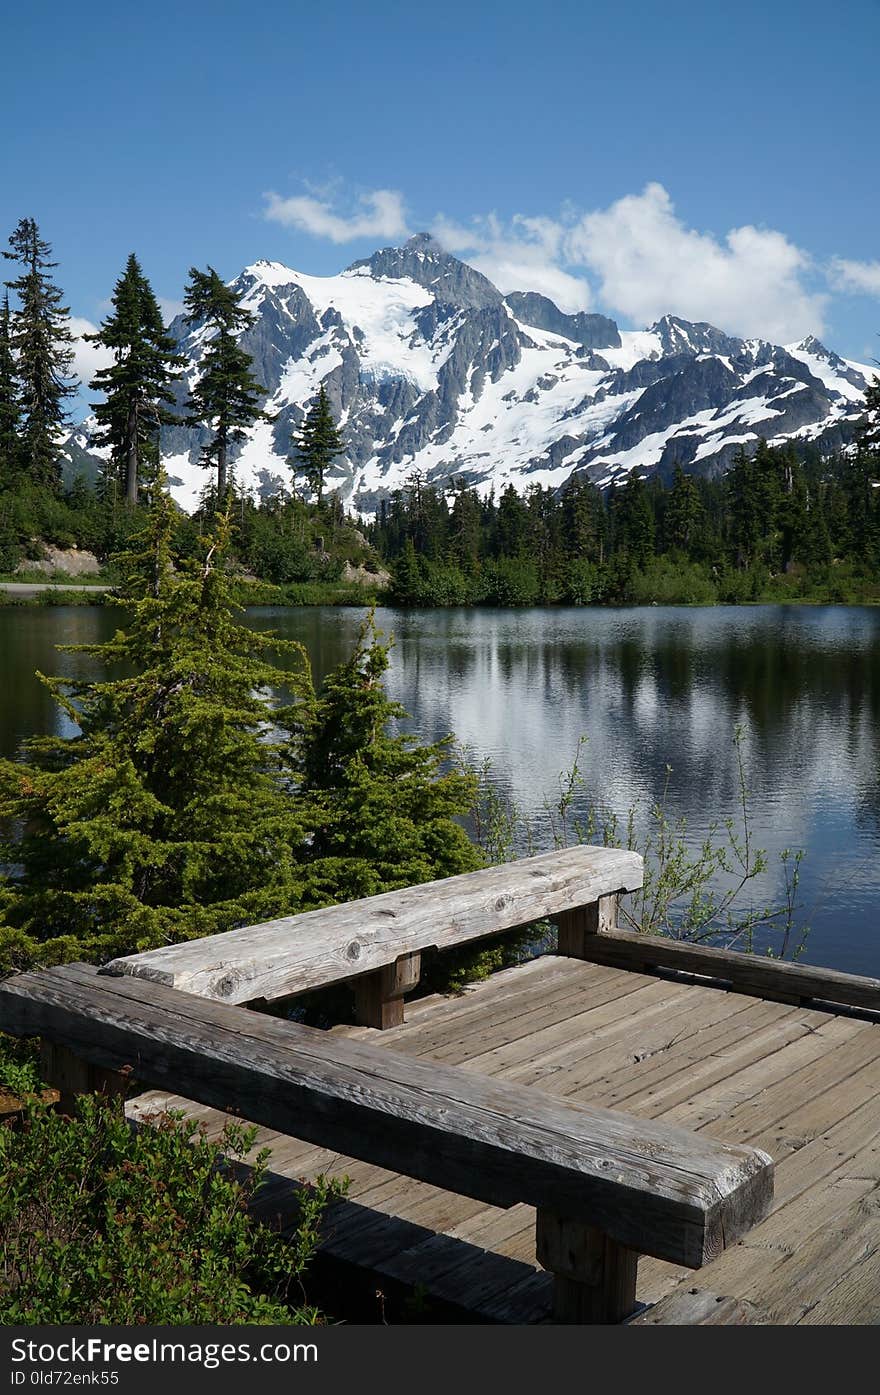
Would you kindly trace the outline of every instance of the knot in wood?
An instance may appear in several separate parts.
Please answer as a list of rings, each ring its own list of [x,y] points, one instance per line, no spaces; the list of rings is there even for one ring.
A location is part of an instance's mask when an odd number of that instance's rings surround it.
[[[511,904],[513,898],[509,895],[505,894],[498,897],[495,902],[495,910],[499,912],[503,911],[507,906]]]
[[[214,994],[218,997],[224,998],[230,996],[236,988],[238,980],[236,974],[230,973],[215,982],[213,989]]]
[[[361,945],[356,941],[352,941],[347,947],[345,953],[348,960],[355,961],[360,958],[361,952]]]

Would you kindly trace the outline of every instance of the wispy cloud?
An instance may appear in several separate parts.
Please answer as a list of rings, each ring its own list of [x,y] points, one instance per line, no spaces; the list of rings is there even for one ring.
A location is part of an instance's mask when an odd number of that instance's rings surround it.
[[[847,292],[863,293],[880,298],[880,261],[872,261],[868,262],[838,258],[832,261],[830,269],[830,280],[837,289]]]
[[[561,224],[546,218],[531,218],[517,214],[506,227],[493,213],[473,220],[470,224],[460,224],[441,216],[434,220],[431,230],[436,239],[448,250],[463,256],[505,293],[517,290],[535,291],[548,297],[568,313],[589,309],[593,299],[590,285],[583,276],[576,275],[563,267],[565,230]]]
[[[87,391],[89,383],[100,369],[111,366],[113,360],[113,353],[102,346],[86,341],[83,336],[96,332],[98,327],[86,318],[71,315],[68,322],[74,341],[72,347],[74,351],[73,370]]]
[[[339,211],[328,198],[316,197],[310,194],[285,198],[274,192],[265,194],[264,218],[340,244],[363,238],[397,239],[409,235],[403,197],[398,191],[380,189],[361,193],[348,211]]]
[[[182,300],[158,296],[157,297],[158,302],[165,324],[169,325],[174,318],[184,310],[184,304]]]

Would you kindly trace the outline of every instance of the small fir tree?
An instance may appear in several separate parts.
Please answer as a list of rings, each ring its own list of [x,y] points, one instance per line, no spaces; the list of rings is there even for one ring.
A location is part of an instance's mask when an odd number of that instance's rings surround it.
[[[96,334],[85,337],[113,352],[113,365],[99,370],[89,386],[105,395],[104,402],[92,404],[103,442],[111,447],[111,465],[121,483],[126,504],[133,506],[138,503],[138,487],[147,463],[153,474],[158,464],[160,426],[176,419],[167,408],[175,401],[171,388],[185,360],[176,352],[174,340],[167,334],[158,302],[133,252],[112,293],[112,311]]]
[[[34,219],[22,219],[8,240],[12,250],[3,252],[6,258],[22,265],[21,274],[5,284],[18,295],[18,308],[13,312],[11,340],[16,362],[22,420],[22,452],[24,465],[33,483],[58,491],[62,482],[58,445],[59,434],[68,419],[63,403],[77,390],[70,374],[73,360],[72,336],[61,290],[54,283],[50,274],[57,264],[49,260],[52,246],[41,237]]]
[[[408,714],[387,696],[382,680],[388,666],[388,652],[371,614],[363,624],[353,656],[328,676],[308,722],[302,766],[302,790],[314,804],[315,833],[309,851],[315,883],[313,895],[333,887],[333,899],[351,899],[472,870],[481,865],[481,856],[458,821],[472,809],[477,785],[471,774],[445,768],[451,763],[451,738],[426,746],[410,735],[389,729]]]
[[[242,440],[248,427],[263,415],[259,403],[264,390],[251,374],[252,356],[239,346],[238,337],[254,323],[254,316],[241,304],[241,294],[224,283],[213,267],[204,272],[191,268],[185,298],[187,324],[205,326],[209,333],[200,366],[201,372],[186,402],[187,425],[205,427],[212,435],[201,451],[201,465],[216,469],[217,499],[223,503],[229,483],[229,449]]]
[[[308,410],[301,428],[294,441],[296,453],[288,460],[295,474],[304,476],[315,498],[316,506],[321,507],[326,477],[334,459],[345,451],[344,443],[333,418],[325,386],[322,382],[317,397]]]

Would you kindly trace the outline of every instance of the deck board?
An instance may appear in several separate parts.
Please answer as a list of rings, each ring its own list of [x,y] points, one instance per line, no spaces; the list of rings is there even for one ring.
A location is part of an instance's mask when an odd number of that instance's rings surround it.
[[[691,1308],[711,1311],[716,1295],[731,1297],[718,1313],[755,1314],[752,1320],[788,1323],[877,1323],[880,1312],[880,1024],[670,979],[550,956],[506,971],[456,997],[428,997],[408,1006],[406,1023],[383,1034],[368,1028],[334,1028],[338,1033],[427,1059],[436,1059],[585,1103],[622,1108],[635,1115],[692,1128],[720,1140],[763,1146],[777,1162],[774,1211],[743,1240],[697,1274],[652,1258],[641,1260],[637,1297],[658,1315],[687,1311],[685,1283],[697,1289]],[[270,1147],[272,1176],[262,1210],[283,1220],[295,1197],[295,1179],[348,1175],[348,1198],[332,1209],[323,1251],[329,1261],[364,1272],[380,1291],[407,1288],[480,1322],[540,1322],[549,1319],[550,1278],[535,1266],[534,1212],[522,1205],[502,1210],[287,1137],[259,1129],[255,1147]],[[171,1106],[186,1110],[213,1139],[220,1135],[225,1115],[154,1090],[128,1104],[134,1116]]]

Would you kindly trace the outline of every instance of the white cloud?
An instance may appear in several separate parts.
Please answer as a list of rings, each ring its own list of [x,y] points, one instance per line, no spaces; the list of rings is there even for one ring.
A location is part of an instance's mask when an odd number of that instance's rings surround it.
[[[74,341],[72,347],[74,351],[73,371],[86,389],[98,370],[108,367],[113,363],[113,353],[102,346],[84,341],[83,335],[97,332],[98,327],[86,318],[74,316],[70,316],[68,322]]]
[[[847,292],[864,293],[880,298],[880,261],[865,262],[840,258],[834,258],[830,268],[830,280],[837,289]]]
[[[642,328],[668,313],[694,320],[706,320],[731,333],[785,342],[824,332],[828,287],[880,295],[880,263],[837,260],[823,274],[808,254],[781,231],[747,224],[718,234],[696,230],[679,217],[667,190],[655,181],[638,193],[624,196],[607,207],[581,213],[566,205],[559,217],[479,215],[463,223],[439,214],[430,228],[439,243],[486,274],[502,291],[533,290],[545,295],[568,313],[591,308],[598,298],[605,309]],[[393,190],[366,191],[351,205],[337,181],[325,188],[309,187],[304,195],[287,198],[266,194],[265,218],[341,244],[359,237],[398,241],[409,234],[403,194]]]
[[[564,231],[563,225],[546,218],[528,218],[518,214],[506,229],[494,215],[474,220],[470,228],[440,216],[433,223],[431,232],[448,251],[465,256],[469,263],[485,274],[504,294],[516,290],[535,291],[546,296],[568,313],[589,309],[592,302],[591,288],[585,279],[566,270],[560,264]]]
[[[659,184],[651,182],[641,194],[624,196],[606,209],[586,214],[565,234],[564,253],[570,261],[590,267],[599,277],[604,303],[644,325],[670,312],[694,320],[709,320],[727,331],[782,342],[823,331],[826,295],[810,290],[804,282],[811,270],[811,259],[782,233],[748,225],[730,230],[722,240],[687,227],[676,215],[669,193]]]
[[[284,198],[273,192],[266,193],[265,218],[339,244],[362,238],[396,239],[408,235],[403,197],[398,191],[381,189],[361,194],[354,209],[347,214],[336,211],[328,199],[307,195]]]
[[[728,332],[782,342],[823,331],[827,295],[810,287],[812,259],[780,232],[748,225],[730,230],[723,238],[691,229],[676,215],[670,196],[659,183],[651,183],[639,194],[629,195],[604,208],[576,216],[570,209],[562,219],[516,216],[504,225],[493,214],[464,225],[439,217],[432,228],[439,241],[487,274],[503,290],[538,290],[569,312],[588,309],[592,302],[590,279],[597,280],[603,306],[642,327],[670,312],[692,320],[708,320]]]

